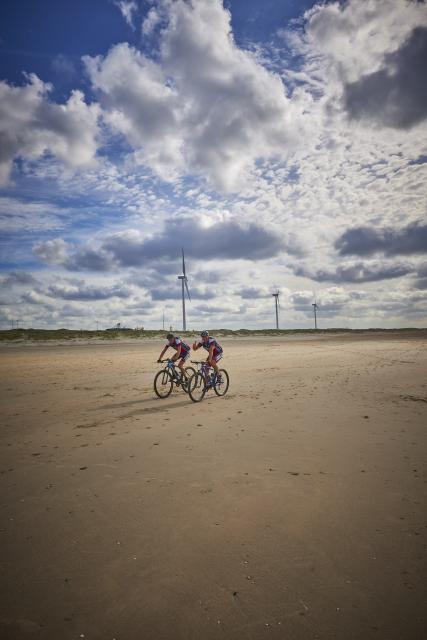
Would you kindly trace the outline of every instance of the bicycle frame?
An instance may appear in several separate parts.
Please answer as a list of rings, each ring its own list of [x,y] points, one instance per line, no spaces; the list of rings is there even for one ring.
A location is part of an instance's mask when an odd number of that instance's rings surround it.
[[[172,359],[166,359],[168,360],[163,360],[162,363],[166,363],[165,370],[166,371],[170,371],[175,381],[176,380],[180,380],[180,372],[177,371],[178,368],[175,363]]]
[[[196,364],[198,368],[198,370],[203,376],[205,381],[205,385],[212,384],[214,380],[211,380],[211,376],[209,374],[209,370],[214,368],[207,362],[205,361],[192,361],[191,360],[192,364]]]

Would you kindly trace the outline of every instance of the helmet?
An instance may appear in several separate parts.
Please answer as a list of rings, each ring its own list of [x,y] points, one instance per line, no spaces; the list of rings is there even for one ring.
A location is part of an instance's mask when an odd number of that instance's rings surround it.
[[[168,340],[172,340],[174,337],[175,336],[171,333],[168,333],[166,337],[167,337]]]
[[[202,336],[200,337],[207,337],[209,336],[209,332],[207,330],[203,330],[200,335]]]

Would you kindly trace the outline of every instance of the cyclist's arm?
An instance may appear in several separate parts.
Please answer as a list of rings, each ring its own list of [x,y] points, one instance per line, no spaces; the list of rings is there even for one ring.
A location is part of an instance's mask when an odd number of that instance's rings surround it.
[[[202,345],[199,343],[194,342],[193,345],[193,350],[195,350],[195,351],[199,349]]]
[[[168,349],[168,345],[166,345],[162,351],[158,359],[159,362],[163,357],[163,356],[167,350]]]
[[[213,359],[213,355],[215,347],[215,346],[216,345],[212,344],[209,349],[209,361],[212,361]]]
[[[172,357],[172,361],[176,362],[180,357],[180,356],[182,349],[182,344],[179,344],[176,354]]]

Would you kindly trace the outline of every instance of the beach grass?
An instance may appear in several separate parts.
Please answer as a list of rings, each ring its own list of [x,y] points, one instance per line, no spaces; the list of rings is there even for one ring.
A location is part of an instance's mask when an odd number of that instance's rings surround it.
[[[16,328],[7,330],[0,330],[0,342],[16,342],[28,341],[32,342],[49,341],[104,340],[108,341],[126,338],[127,339],[166,338],[168,331],[158,330],[123,329],[93,330],[80,330],[61,328],[55,329]],[[325,334],[391,332],[423,331],[424,329],[410,328],[388,329],[379,328],[359,329],[341,328],[311,329],[239,329],[235,330],[222,328],[209,330],[211,334],[220,337],[241,337],[284,336],[300,334]],[[178,330],[174,332],[180,336],[189,338],[199,335],[199,330],[184,332]]]

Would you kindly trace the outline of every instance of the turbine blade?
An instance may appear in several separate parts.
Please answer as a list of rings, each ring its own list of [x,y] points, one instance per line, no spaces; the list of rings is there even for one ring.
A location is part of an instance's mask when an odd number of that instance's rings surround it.
[[[187,278],[185,277],[184,281],[189,301],[191,301],[191,299],[188,286],[187,282]]]
[[[183,274],[185,277],[186,273],[185,268],[185,264],[184,251],[182,247],[182,266]]]

